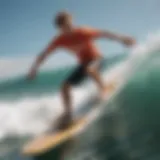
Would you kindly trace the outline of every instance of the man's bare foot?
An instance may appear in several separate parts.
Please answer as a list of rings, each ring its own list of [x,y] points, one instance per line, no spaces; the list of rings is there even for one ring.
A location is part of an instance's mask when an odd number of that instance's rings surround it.
[[[68,128],[72,123],[72,116],[69,114],[66,114],[62,115],[62,116],[59,120],[57,127],[58,130],[63,130]]]
[[[110,91],[114,89],[114,85],[107,85],[101,90],[100,95],[101,100],[105,100],[107,97]]]
[[[104,87],[101,91],[100,94],[100,98],[101,100],[105,100],[107,97],[108,91],[108,87]]]

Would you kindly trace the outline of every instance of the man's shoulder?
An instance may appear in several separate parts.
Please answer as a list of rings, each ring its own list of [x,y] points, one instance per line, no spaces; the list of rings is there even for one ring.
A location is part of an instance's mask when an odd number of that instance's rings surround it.
[[[59,42],[63,39],[64,35],[60,33],[56,34],[53,38],[53,41],[58,42]]]
[[[61,34],[57,34],[53,36],[50,42],[51,47],[53,45],[57,47],[62,43],[62,40],[63,38]]]
[[[85,33],[91,33],[97,30],[98,29],[93,28],[95,27],[85,26],[80,26],[82,27],[78,27],[77,30],[78,32]]]
[[[77,30],[81,31],[85,31],[93,29],[92,27],[88,26],[81,26],[76,28],[78,29]]]

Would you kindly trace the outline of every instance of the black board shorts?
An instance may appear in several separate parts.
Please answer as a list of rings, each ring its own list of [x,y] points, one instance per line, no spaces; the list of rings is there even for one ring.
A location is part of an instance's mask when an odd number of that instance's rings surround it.
[[[88,76],[87,72],[86,70],[88,66],[97,64],[98,62],[98,69],[101,69],[102,60],[97,60],[99,61],[95,60],[97,61],[91,61],[85,64],[81,64],[77,66],[65,81],[65,83],[72,85],[77,85],[84,81]]]

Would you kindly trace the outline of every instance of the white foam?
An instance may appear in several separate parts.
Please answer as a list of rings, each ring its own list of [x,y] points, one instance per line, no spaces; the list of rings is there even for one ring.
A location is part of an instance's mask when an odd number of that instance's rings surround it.
[[[40,97],[36,98],[25,98],[13,103],[11,102],[0,102],[0,124],[1,128],[0,133],[0,138],[3,138],[4,136],[11,135],[15,135],[38,134],[44,132],[48,129],[50,123],[58,118],[63,112],[63,106],[59,93],[55,94],[57,95],[44,95]],[[83,86],[85,87],[76,88],[72,91],[73,103],[73,108],[75,112],[78,108],[79,108],[81,103],[88,99],[88,98],[96,89],[92,82],[90,85]],[[108,80],[108,81],[114,78],[115,80],[115,76],[119,75],[118,74],[114,74],[122,71],[123,65],[120,66],[122,67],[119,66],[113,69],[109,72],[105,74],[104,73],[104,78]]]

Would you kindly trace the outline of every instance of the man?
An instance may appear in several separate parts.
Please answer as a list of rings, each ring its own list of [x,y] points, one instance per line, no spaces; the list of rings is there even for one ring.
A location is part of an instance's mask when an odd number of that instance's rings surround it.
[[[71,87],[78,84],[87,76],[91,77],[99,88],[101,97],[103,97],[107,92],[107,87],[102,81],[99,70],[98,69],[98,65],[92,65],[95,63],[100,62],[102,56],[96,47],[93,42],[93,40],[100,38],[105,38],[118,41],[119,42],[127,46],[131,46],[131,45],[135,44],[135,40],[133,38],[126,36],[120,35],[107,31],[103,31],[90,28],[86,27],[77,27],[73,25],[72,21],[72,17],[69,13],[65,12],[59,12],[55,19],[55,24],[58,29],[60,32],[50,43],[47,47],[37,58],[30,71],[28,75],[29,79],[33,79],[35,77],[38,68],[47,57],[54,51],[58,48],[63,48],[69,50],[74,55],[78,58],[79,64],[75,70],[73,72],[66,80],[62,86],[62,96],[64,104],[65,110],[66,119],[64,120],[71,120],[71,116],[72,108],[70,91]]]

